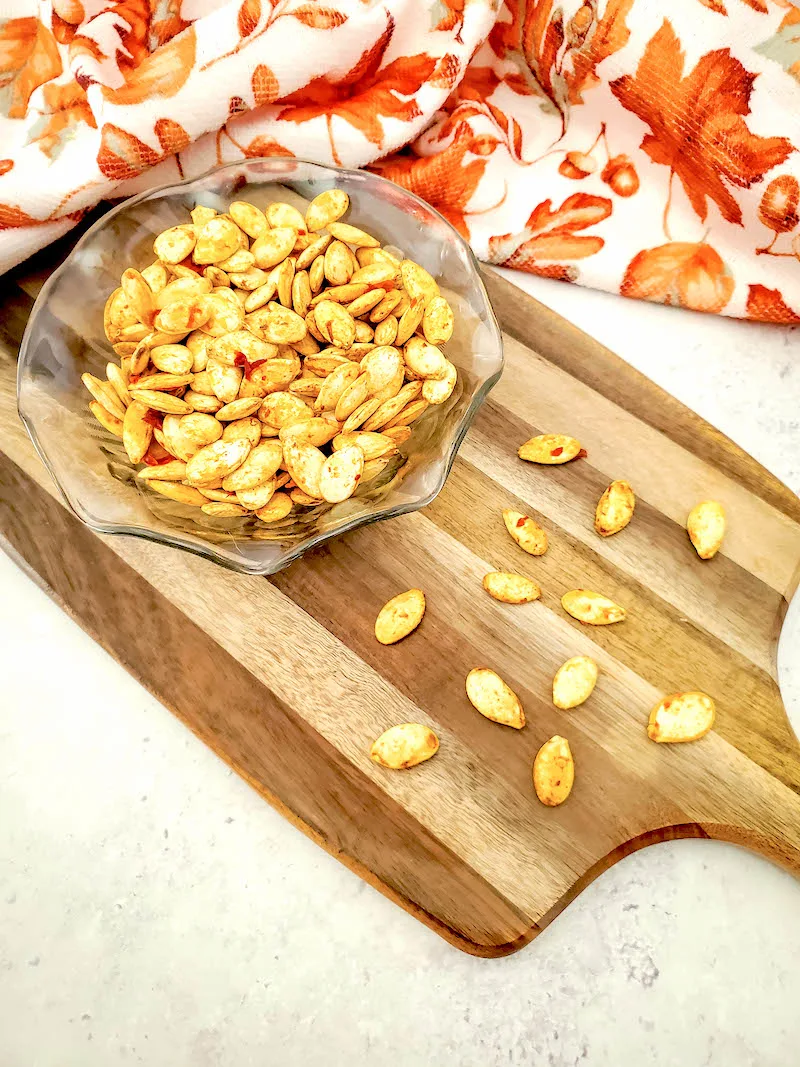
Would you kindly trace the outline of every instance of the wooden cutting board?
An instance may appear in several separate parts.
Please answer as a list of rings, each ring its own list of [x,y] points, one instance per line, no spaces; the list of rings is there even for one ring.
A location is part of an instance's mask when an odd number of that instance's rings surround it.
[[[485,957],[507,954],[526,944],[587,884],[622,856],[647,844],[675,837],[707,836],[744,844],[795,871],[800,870],[800,748],[788,724],[775,679],[776,643],[787,602],[799,582],[800,500],[731,442],[589,337],[493,274],[486,279],[505,337],[507,368],[465,441],[444,492],[423,512],[370,526],[313,552],[271,580],[237,575],[189,554],[128,537],[100,537],[82,526],[64,507],[15,415],[15,352],[42,272],[13,276],[0,309],[0,531],[7,550],[122,664],[291,821],[357,873],[458,947]],[[644,734],[649,709],[665,692],[701,687],[718,701],[715,731],[693,745],[655,745]],[[441,750],[434,760],[409,772],[387,772],[368,760],[369,745],[386,727],[407,720],[429,722],[441,736]],[[519,733],[482,719],[465,700],[464,677],[480,664],[497,669],[523,700],[529,726]],[[544,809],[532,794],[531,767],[536,749],[555,732],[568,736],[576,759],[576,783],[569,801],[559,809]],[[382,647],[372,636],[376,612],[390,596],[413,585],[424,589],[429,605],[422,627],[398,646]],[[572,712],[557,711],[550,701],[552,675],[565,658],[590,653],[602,667],[599,684],[589,703]],[[730,526],[722,554],[708,563],[696,558],[682,525],[691,506],[709,496],[725,503]],[[594,505],[610,479],[629,478],[639,496],[635,520],[622,534],[604,541],[593,532]],[[628,609],[628,622],[608,628],[584,628],[561,611],[560,594],[579,585],[608,594]],[[579,436],[589,458],[560,467],[539,469],[515,458],[519,443],[544,430]],[[494,602],[481,590],[480,579],[490,569],[519,570],[542,584],[542,601],[515,608]],[[527,557],[508,537],[499,514],[506,506],[530,513],[547,529],[552,546],[543,558]]]

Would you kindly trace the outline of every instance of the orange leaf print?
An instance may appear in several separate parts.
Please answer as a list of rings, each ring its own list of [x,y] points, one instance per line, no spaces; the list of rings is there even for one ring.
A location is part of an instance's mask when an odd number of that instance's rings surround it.
[[[163,118],[156,121],[154,131],[162,148],[164,157],[172,155],[185,149],[189,144],[191,139],[183,127],[172,119]]]
[[[242,38],[249,36],[256,28],[261,17],[261,0],[243,0],[238,12],[237,23],[239,33]]]
[[[321,115],[326,117],[334,162],[341,163],[332,137],[332,118],[338,117],[360,131],[368,141],[380,148],[383,144],[383,125],[380,118],[392,118],[407,122],[420,117],[422,113],[413,97],[433,73],[437,60],[426,54],[399,57],[382,69],[380,65],[394,30],[394,20],[389,16],[386,28],[371,48],[365,51],[356,65],[343,76],[332,80],[327,76],[316,77],[306,86],[284,99],[286,105],[277,118],[300,124]]]
[[[248,158],[263,158],[273,156],[294,158],[294,154],[292,151],[270,138],[262,136],[258,136],[251,141],[245,148],[245,153]]]
[[[665,21],[646,47],[635,76],[626,75],[610,83],[611,90],[623,106],[649,125],[652,132],[645,136],[640,146],[654,162],[666,165],[680,179],[692,207],[702,221],[707,217],[707,199],[714,201],[725,220],[742,225],[742,211],[728,186],[747,188],[760,181],[768,170],[784,161],[794,148],[785,137],[762,137],[751,132],[743,117],[750,113],[749,100],[756,75],[749,73],[727,48],[704,54],[692,71],[684,77],[684,54],[669,20]]]
[[[29,97],[40,86],[59,76],[64,70],[54,35],[43,23],[31,18],[18,18],[0,23],[0,89],[10,85],[11,94],[7,112],[8,118],[25,118]]]
[[[532,83],[521,73],[511,72],[503,76],[503,84],[517,94],[526,96],[537,95],[537,91]]]
[[[444,0],[442,5],[447,11],[433,29],[448,32],[456,29],[457,31],[454,36],[457,41],[461,40],[460,33],[460,29],[463,23],[463,16],[465,0]]]
[[[471,62],[465,70],[463,80],[459,83],[456,92],[458,102],[468,100],[482,103],[487,100],[500,84],[500,79],[491,66],[479,66]]]
[[[0,77],[0,87],[5,87],[12,81],[14,76],[26,63],[35,46],[38,22],[34,17],[7,19],[0,24]]]
[[[466,124],[461,125],[452,143],[439,154],[426,157],[416,157],[406,154],[393,156],[388,160],[375,163],[369,169],[413,192],[437,209],[465,239],[469,239],[469,230],[466,222],[467,206],[485,172],[486,159],[480,158],[464,163],[467,153],[471,151],[474,135]]]
[[[587,235],[576,232],[597,224],[612,215],[612,204],[610,199],[583,193],[576,193],[567,198],[558,209],[552,210],[549,198],[536,206],[522,232],[489,238],[489,262],[537,273],[545,273],[549,276],[555,276],[551,267],[542,268],[541,261],[575,260],[585,258],[598,252],[604,245],[604,239],[596,235]],[[558,271],[556,276],[575,276]]]
[[[629,264],[620,287],[622,295],[700,311],[718,313],[727,305],[734,291],[734,280],[720,256],[712,247],[704,243],[675,242],[639,252]]]
[[[521,45],[524,56],[539,85],[547,96],[563,115],[563,102],[554,81],[557,71],[556,62],[564,41],[563,9],[559,7],[552,13],[552,0],[535,0],[526,5],[522,32]]]
[[[46,110],[39,122],[31,126],[29,133],[29,143],[34,143],[51,159],[57,155],[62,143],[65,132],[84,122],[89,128],[96,128],[95,118],[87,102],[85,90],[77,81],[73,80],[63,84],[51,82],[43,86],[42,93]]]
[[[373,165],[370,169],[414,192],[433,206],[467,239],[469,234],[465,219],[467,205],[483,175],[486,165],[485,159],[477,159],[463,165],[467,152],[472,152],[475,138],[467,124],[462,124],[450,145],[437,155],[419,158],[408,154],[399,155]]]
[[[0,159],[0,176],[1,176],[7,173],[12,169],[14,165],[14,161],[10,159]]]
[[[100,146],[97,157],[97,163],[101,172],[112,181],[121,181],[134,177],[155,164],[160,158],[158,153],[133,135],[109,123],[102,126]]]
[[[258,107],[274,103],[280,95],[278,81],[270,67],[260,63],[254,70],[251,81],[254,98],[254,106]]]
[[[347,16],[339,11],[314,4],[307,4],[288,12],[287,15],[296,18],[306,26],[317,29],[329,29],[339,27],[347,21]]]
[[[430,80],[430,84],[440,88],[452,88],[458,79],[461,68],[461,64],[458,58],[454,55],[448,53],[440,59]]]
[[[800,202],[800,185],[795,177],[789,174],[782,174],[771,181],[765,190],[761,200],[758,213],[760,221],[776,234],[788,232],[794,229],[798,223],[797,209]]]
[[[0,203],[0,230],[15,228],[25,226],[43,225],[48,221],[31,216],[18,207],[6,204]]]
[[[150,5],[152,9],[148,35],[148,45],[151,52],[166,44],[190,25],[190,21],[184,21],[181,15],[181,0],[151,0]]]
[[[572,104],[583,103],[583,92],[600,84],[600,80],[597,75],[597,68],[600,63],[623,48],[631,37],[626,22],[635,0],[608,0],[602,18],[588,29],[579,45],[573,49],[571,56],[571,70],[565,71],[565,77],[569,90],[569,99]]]
[[[127,131],[108,123],[103,126],[101,133],[101,143],[97,158],[98,167],[105,176],[114,181],[126,180],[135,176],[186,147],[191,140],[181,125],[170,119],[158,119],[154,126],[154,132],[163,151],[158,152]]]
[[[117,60],[120,71],[124,76],[144,62],[150,54],[148,35],[151,14],[148,0],[118,0],[114,8],[114,15],[118,22],[120,37],[117,52]]]
[[[490,32],[487,42],[490,48],[499,59],[505,59],[509,53],[519,50],[520,30],[522,18],[521,4],[524,0],[505,0],[501,11]],[[507,12],[511,15],[510,20],[503,18]]]
[[[128,74],[125,84],[117,89],[102,88],[104,100],[116,105],[128,105],[137,104],[152,97],[173,97],[187,81],[195,62],[196,48],[196,36],[194,27],[190,27],[166,44],[158,48]]]
[[[85,10],[81,0],[53,0],[52,7],[54,13],[64,22],[76,26],[82,22],[85,16]]]
[[[786,305],[779,290],[772,290],[760,284],[749,285],[749,290],[746,308],[747,317],[754,320],[780,324],[791,325],[800,323],[800,317]]]

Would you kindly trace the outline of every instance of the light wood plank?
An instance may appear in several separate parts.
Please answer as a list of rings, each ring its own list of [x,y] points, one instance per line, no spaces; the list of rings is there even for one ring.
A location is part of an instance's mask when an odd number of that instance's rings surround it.
[[[800,749],[788,725],[775,680],[775,649],[783,612],[800,574],[800,512],[792,495],[739,449],[598,345],[528,298],[492,278],[488,283],[507,335],[507,371],[467,438],[444,491],[425,511],[359,530],[309,554],[270,581],[233,574],[202,559],[138,539],[95,536],[67,511],[15,415],[14,356],[31,301],[50,265],[40,260],[34,276],[18,275],[0,311],[0,533],[8,547],[82,624],[284,814],[366,879],[458,946],[481,955],[505,954],[528,942],[601,870],[639,846],[677,836],[713,836],[747,845],[800,871]],[[644,729],[650,707],[667,690],[699,687],[711,691],[719,703],[716,729],[696,745],[654,746]],[[429,723],[441,737],[441,753],[419,769],[399,775],[379,768],[367,757],[371,741],[386,727],[404,719]],[[569,737],[578,767],[575,790],[562,809],[544,809],[533,796],[530,767],[539,745],[556,731]],[[481,718],[466,700],[463,680],[471,666],[496,668],[520,695],[529,721],[523,732],[510,731]],[[412,584],[425,589],[429,607],[419,631],[389,649],[374,640],[373,617],[385,599]],[[682,522],[691,504],[709,495],[721,498],[730,512],[730,534],[718,559],[703,564],[688,544]],[[591,654],[602,668],[597,689],[586,705],[566,714],[549,699],[553,673],[565,658]],[[559,605],[562,592],[577,585],[597,588],[626,605],[630,618],[623,625],[591,630],[567,617]],[[630,478],[639,498],[634,523],[618,537],[602,540],[592,530],[593,505],[612,476]],[[520,462],[515,451],[527,435],[550,430],[575,433],[590,452],[587,459],[547,471]],[[517,608],[493,602],[480,587],[482,575],[495,567],[522,571],[542,585],[542,600]],[[534,560],[510,541],[498,513],[507,505],[532,512],[550,534],[550,551]]]

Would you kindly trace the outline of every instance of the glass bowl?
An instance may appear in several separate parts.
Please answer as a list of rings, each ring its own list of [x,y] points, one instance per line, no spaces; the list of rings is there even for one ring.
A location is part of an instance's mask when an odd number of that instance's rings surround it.
[[[443,217],[420,199],[389,181],[365,172],[337,169],[301,160],[269,158],[227,164],[196,178],[139,195],[112,209],[90,228],[44,286],[34,306],[21,346],[18,375],[18,410],[34,444],[69,506],[82,521],[97,532],[130,534],[187,549],[239,571],[254,574],[272,574],[321,542],[370,522],[410,512],[427,505],[442,489],[458,448],[483,399],[500,376],[503,362],[500,333],[471,249]],[[153,238],[165,228],[188,221],[189,212],[198,202],[224,212],[232,199],[247,200],[262,208],[276,199],[299,205],[333,186],[346,190],[352,203],[347,219],[425,267],[436,279],[455,312],[455,332],[443,350],[459,371],[457,388],[445,404],[430,407],[413,425],[413,433],[388,468],[345,502],[296,511],[280,524],[264,525],[252,516],[220,519],[153,493],[142,485],[119,440],[101,427],[90,413],[81,374],[88,371],[105,380],[107,361],[117,362],[103,329],[103,308],[126,266],[142,268],[154,260]]]

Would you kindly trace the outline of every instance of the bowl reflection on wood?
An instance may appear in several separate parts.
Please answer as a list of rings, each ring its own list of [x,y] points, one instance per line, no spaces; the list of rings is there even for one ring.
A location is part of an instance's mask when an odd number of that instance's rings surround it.
[[[272,574],[310,548],[331,537],[375,520],[413,511],[430,502],[442,488],[459,445],[480,404],[502,371],[502,345],[499,331],[469,246],[438,213],[407,191],[374,175],[281,158],[227,164],[199,178],[137,196],[107,213],[85,235],[39,293],[21,346],[18,377],[18,409],[36,447],[71,508],[88,526],[101,532],[131,534],[189,549],[245,573]],[[413,433],[380,476],[342,503],[293,512],[284,522],[266,527],[251,516],[216,518],[153,493],[139,480],[120,440],[101,427],[90,413],[80,375],[87,371],[104,379],[106,363],[117,361],[103,330],[103,308],[126,266],[141,269],[154,260],[153,240],[164,228],[188,222],[190,211],[198,202],[224,213],[232,200],[244,199],[261,207],[278,200],[303,206],[321,191],[335,187],[344,189],[352,201],[347,219],[427,268],[455,311],[455,331],[444,352],[458,369],[458,385],[446,403],[430,407],[413,425]]]

